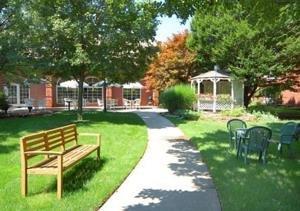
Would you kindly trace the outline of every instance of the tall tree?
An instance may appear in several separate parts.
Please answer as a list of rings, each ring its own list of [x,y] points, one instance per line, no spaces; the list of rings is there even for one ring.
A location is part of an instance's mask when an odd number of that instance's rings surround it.
[[[16,67],[21,64],[22,60],[20,57],[18,50],[21,46],[21,41],[22,39],[19,32],[23,29],[19,22],[20,18],[21,2],[22,4],[21,0],[4,0],[0,2],[0,74],[5,74],[7,79],[12,75],[16,76],[13,71],[19,68]]]
[[[191,76],[195,74],[196,70],[196,62],[195,58],[196,54],[192,53],[186,46],[186,40],[188,35],[187,31],[178,34],[174,34],[172,38],[168,39],[165,43],[161,43],[159,47],[159,52],[153,60],[149,67],[145,77],[146,83],[148,87],[155,90],[159,92],[165,89],[178,83],[186,83]]]
[[[262,8],[252,10],[248,10],[247,5],[237,4],[230,8],[223,5],[214,6],[209,10],[198,11],[195,16],[192,22],[192,32],[188,42],[188,46],[197,53],[197,59],[201,66],[210,68],[215,64],[219,64],[224,68],[230,70],[236,77],[245,79],[244,100],[245,106],[247,107],[252,97],[260,86],[264,84],[269,76],[275,77],[284,73],[299,64],[299,35],[300,31],[299,18],[299,8],[297,3],[293,4],[282,5],[274,4],[274,7],[266,14],[261,12]]]
[[[156,15],[153,11],[153,6],[149,3],[137,3],[133,0],[82,0],[78,1],[62,0],[33,0],[24,3],[24,10],[23,19],[31,30],[27,37],[26,43],[27,47],[26,51],[27,55],[35,65],[36,69],[43,70],[48,73],[53,73],[60,76],[71,76],[79,83],[78,108],[78,120],[82,120],[82,106],[83,84],[85,78],[89,75],[97,75],[105,79],[117,82],[130,81],[135,80],[141,76],[148,62],[150,56],[154,49],[152,43],[154,38],[156,25]]]

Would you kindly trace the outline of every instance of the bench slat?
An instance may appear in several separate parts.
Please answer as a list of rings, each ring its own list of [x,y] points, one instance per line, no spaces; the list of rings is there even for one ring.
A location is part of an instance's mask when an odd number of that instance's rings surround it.
[[[78,161],[87,156],[93,152],[96,151],[99,146],[95,145],[79,145],[79,146],[75,148],[67,153],[63,155],[63,168],[66,169],[70,167]],[[55,158],[56,159],[51,158],[48,162],[44,162],[40,164],[29,168],[31,170],[27,172],[31,174],[38,174],[39,171],[42,175],[43,174],[49,171],[51,172],[53,168],[56,169],[56,174],[57,172],[57,159]]]

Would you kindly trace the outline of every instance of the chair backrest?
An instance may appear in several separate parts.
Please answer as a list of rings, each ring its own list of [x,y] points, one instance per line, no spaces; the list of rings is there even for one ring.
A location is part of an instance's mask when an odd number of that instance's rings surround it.
[[[97,103],[99,107],[102,107],[103,105],[103,101],[98,98],[97,99]]]
[[[298,123],[292,122],[288,122],[286,123],[282,126],[282,127],[280,131],[280,141],[281,143],[285,143],[290,144],[295,138],[296,140],[297,124]]]
[[[38,100],[37,105],[39,109],[40,109],[44,108],[46,103],[45,104],[45,99],[40,99],[42,100]]]
[[[268,142],[271,138],[272,137],[272,133],[271,129],[268,128],[263,126],[255,126],[248,129],[247,130],[245,135],[247,143],[247,145],[251,147],[252,148],[261,149],[261,150],[267,147],[268,146]]]
[[[246,123],[242,120],[238,119],[232,119],[228,121],[227,124],[227,128],[229,132],[231,137],[233,137],[235,133],[238,128],[247,128],[247,127]]]
[[[24,102],[26,106],[33,106],[33,99],[28,98],[23,100],[25,101]]]
[[[131,102],[130,100],[123,98],[123,104],[126,106],[130,106]]]
[[[134,105],[140,105],[141,101],[140,99],[135,99],[134,101]]]

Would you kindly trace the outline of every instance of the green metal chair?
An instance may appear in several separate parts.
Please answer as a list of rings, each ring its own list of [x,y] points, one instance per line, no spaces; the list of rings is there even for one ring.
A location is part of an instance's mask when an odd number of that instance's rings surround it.
[[[237,129],[242,128],[247,128],[247,127],[246,123],[242,120],[238,119],[232,119],[227,122],[227,127],[229,134],[229,143],[231,148],[237,148],[237,140],[238,142],[236,135],[236,133]]]
[[[278,146],[278,152],[279,150],[281,155],[282,153],[282,146],[285,145],[288,147],[289,152],[290,154],[291,148],[291,144],[298,139],[297,135],[298,137],[297,131],[298,127],[297,123],[293,122],[286,122],[282,127],[280,131],[280,140]]]
[[[270,138],[271,140],[272,133],[271,129],[261,126],[257,126],[250,128],[246,131],[243,142],[241,143],[240,150],[240,156],[242,156],[244,152],[244,162],[247,163],[247,160],[248,154],[257,152],[259,156],[259,160],[263,159],[262,160],[264,164],[267,162],[267,150],[269,143]]]

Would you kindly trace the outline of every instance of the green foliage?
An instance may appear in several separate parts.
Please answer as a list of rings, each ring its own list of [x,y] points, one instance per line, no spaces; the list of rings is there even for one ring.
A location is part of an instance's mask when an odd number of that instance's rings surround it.
[[[167,108],[170,113],[173,113],[178,110],[184,110],[191,109],[196,99],[196,96],[193,89],[191,89],[191,87],[187,85],[176,85],[176,86],[166,89],[160,96],[160,101],[162,105],[166,108]]]
[[[262,111],[258,111],[254,110],[253,112],[252,110],[252,115],[254,115],[257,120],[266,121],[272,121],[274,122],[279,120],[278,117],[269,112]]]
[[[200,112],[198,112],[190,110],[178,110],[174,113],[177,117],[178,116],[183,119],[188,120],[199,120],[200,117],[201,119],[202,113]]]
[[[234,117],[240,117],[246,114],[247,113],[245,108],[243,107],[237,107],[235,108],[221,111],[221,113],[223,116]]]
[[[10,106],[5,95],[1,90],[0,93],[0,110],[2,110],[6,112],[7,112],[7,111]]]
[[[266,78],[270,76],[274,77],[285,73],[289,70],[298,65],[300,53],[296,50],[300,48],[299,41],[300,24],[299,23],[299,3],[291,3],[285,4],[269,3],[265,1],[266,5],[261,1],[255,1],[256,7],[249,10],[250,5],[244,2],[235,4],[230,7],[227,5],[219,4],[207,9],[198,11],[192,21],[191,29],[192,33],[187,42],[190,49],[198,53],[197,59],[201,67],[205,67],[204,70],[208,70],[212,68],[213,64],[219,64],[224,69],[228,69],[234,76],[245,80],[245,97],[244,101],[246,107],[250,102],[250,100],[257,90],[258,87],[266,84]]]
[[[281,119],[300,119],[300,111],[299,107],[294,107],[280,106],[276,106],[256,104],[257,105],[252,105],[247,109],[251,112],[270,113],[275,116]]]

